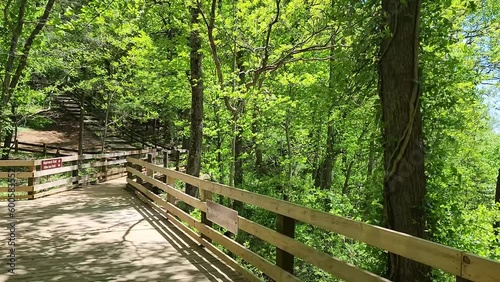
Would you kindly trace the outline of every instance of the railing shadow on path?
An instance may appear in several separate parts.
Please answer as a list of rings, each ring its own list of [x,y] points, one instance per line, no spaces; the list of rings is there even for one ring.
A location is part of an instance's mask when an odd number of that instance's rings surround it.
[[[181,281],[234,281],[228,276],[236,274],[219,262],[205,250],[198,246],[179,230],[174,227],[153,210],[146,206],[130,192],[124,191],[123,178],[85,188],[81,188],[61,193],[57,196],[42,198],[35,201],[18,202],[16,217],[18,218],[16,250],[17,258],[15,275],[6,274],[8,265],[0,276],[0,281]],[[5,234],[3,240],[8,241]]]

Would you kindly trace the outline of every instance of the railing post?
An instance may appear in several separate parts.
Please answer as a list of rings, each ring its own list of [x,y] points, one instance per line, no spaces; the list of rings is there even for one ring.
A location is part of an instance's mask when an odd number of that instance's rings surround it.
[[[203,190],[198,187],[199,195],[200,199],[202,202],[206,202],[208,200],[212,201],[212,193],[208,191],[204,190]],[[212,222],[207,219],[207,216],[205,212],[201,212],[201,220],[202,224],[212,227]],[[212,240],[203,234],[201,234],[201,237],[209,242]]]
[[[138,172],[139,170],[139,173],[142,173],[143,168],[142,165],[138,164],[137,164],[133,166]],[[137,183],[142,185],[143,183],[142,178],[141,178],[138,176],[135,177]],[[137,157],[137,158],[142,160],[142,154],[139,154]]]
[[[170,187],[175,188],[175,178],[171,177],[165,176],[166,177],[166,181],[167,185],[172,186]],[[167,193],[167,202],[171,203],[172,205],[176,205],[175,198],[169,193]]]
[[[180,151],[176,149],[175,151],[176,159],[176,171],[179,171],[180,169]]]
[[[18,141],[17,138],[14,142],[15,153],[18,153]]]
[[[144,186],[149,190],[156,194],[160,194],[161,191],[162,190],[156,187],[153,188],[153,185],[150,183],[145,183]],[[147,162],[151,164],[154,164],[155,162],[155,158],[154,153],[150,152],[147,156]],[[154,171],[150,169],[147,169],[146,175],[149,177],[154,178]]]
[[[276,224],[277,228],[277,232],[278,232],[294,239],[295,227],[295,219],[281,215],[277,215]],[[294,262],[294,256],[286,251],[276,248],[276,265],[289,273],[293,274]]]
[[[43,150],[44,158],[46,156],[47,152],[47,146],[44,142],[43,146]]]
[[[467,279],[459,276],[456,276],[456,282],[474,282],[472,281]]]
[[[172,187],[175,187],[175,179],[171,177],[168,177],[165,173],[162,180],[168,185]],[[169,164],[169,152],[170,151],[166,150],[164,151],[163,152],[163,158],[164,156],[163,162],[163,166],[164,168],[168,168]],[[175,200],[173,196],[169,193],[167,191],[167,202],[171,203],[171,204],[175,205]]]
[[[79,181],[78,177],[79,175],[79,160],[75,160],[77,161],[73,161],[72,164],[74,166],[78,166],[77,169],[72,171],[72,177],[75,178],[77,179],[73,180],[72,185],[77,185],[78,187]]]
[[[132,176],[133,176],[131,172],[127,171],[127,178],[132,180]],[[132,164],[130,162],[126,162],[125,166],[127,167],[125,168],[132,167]]]
[[[108,169],[107,165],[108,161],[107,157],[104,157],[103,160],[103,166],[101,168],[101,182],[103,182],[107,181],[107,173]]]
[[[163,153],[163,166],[166,168],[170,167],[169,166],[169,152],[168,150],[164,150]]]
[[[33,161],[33,166],[29,166],[28,169],[29,172],[30,170],[33,174],[33,177],[28,178],[28,183],[27,185],[32,187],[32,190],[27,193],[29,194],[27,195],[32,196],[28,199],[33,200],[35,196],[35,192],[34,188],[35,182],[36,178],[35,180],[34,174],[36,173],[36,166],[34,166],[34,162]]]
[[[133,174],[127,170],[126,173],[127,171],[127,179],[133,180]],[[132,163],[131,163],[127,161],[125,165],[126,168],[133,168]],[[126,186],[129,188],[132,188],[132,186],[127,182]],[[129,156],[132,157],[132,155]]]

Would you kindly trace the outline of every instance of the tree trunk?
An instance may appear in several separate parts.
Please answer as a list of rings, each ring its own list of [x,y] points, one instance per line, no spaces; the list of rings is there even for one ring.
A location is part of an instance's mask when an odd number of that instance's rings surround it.
[[[15,54],[17,53],[17,49],[20,37],[22,33],[24,22],[24,17],[27,4],[27,0],[22,0],[19,7],[19,11],[17,19],[17,23],[16,27],[12,30],[12,36],[10,44],[10,47],[5,68],[5,73],[3,82],[2,93],[2,99],[3,105],[7,105],[10,99],[10,95],[13,89],[10,86],[12,75],[14,69],[15,61]]]
[[[325,157],[318,168],[318,171],[316,175],[315,185],[320,188],[326,190],[330,190],[332,185],[333,171],[333,167],[335,159],[334,144],[335,140],[334,139],[334,128],[333,124],[329,124],[327,130],[326,153]]]
[[[422,238],[426,237],[425,231],[425,215],[424,204],[426,193],[426,181],[424,171],[424,151],[422,125],[419,98],[420,91],[418,83],[419,79],[418,66],[420,0],[382,0],[382,7],[387,17],[386,23],[391,32],[392,36],[383,40],[381,47],[381,53],[379,69],[380,79],[380,96],[382,105],[384,128],[384,160],[386,169],[384,183],[384,204],[385,220],[388,227],[392,229]],[[389,254],[389,279],[393,281],[430,281],[430,267],[393,254]]]
[[[333,112],[334,104],[336,103],[334,95],[334,53],[335,49],[333,43],[330,49],[329,70],[329,76],[328,89],[332,105],[330,110],[328,114],[327,130],[326,149],[326,154],[324,160],[320,164],[318,168],[317,178],[315,182],[316,186],[324,190],[328,190],[331,189],[332,183],[333,171],[333,167],[335,160],[335,154],[334,150],[335,144],[335,132],[333,116],[334,110]],[[332,35],[335,36],[335,30]]]
[[[243,140],[241,132],[241,128],[237,126],[235,128],[236,132],[236,136],[234,138],[234,183],[234,187],[242,188],[243,182],[243,161],[242,157],[243,153]],[[243,210],[243,203],[234,199],[233,203],[232,208],[237,211],[241,214]]]
[[[375,166],[375,141],[371,139],[370,143],[368,160],[367,169],[367,181],[373,174],[373,173]]]
[[[9,52],[7,55],[7,61],[5,67],[5,73],[3,81],[0,104],[0,139],[3,136],[5,128],[6,123],[8,123],[8,117],[4,116],[4,111],[3,107],[7,106],[10,100],[13,89],[10,87],[12,76],[13,71],[15,67],[15,56],[18,47],[19,39],[22,33],[24,21],[24,17],[27,4],[27,0],[24,0],[20,3],[16,26],[12,30],[12,36],[10,44]],[[7,143],[9,143],[10,147],[10,142],[4,142],[4,150],[2,154],[2,159],[6,156],[8,159],[8,150]],[[12,138],[11,133],[7,132],[6,135],[8,136],[4,136],[5,140],[8,138]],[[6,26],[9,23],[5,22]]]
[[[33,43],[36,37],[44,27],[47,21],[54,4],[55,0],[48,0],[45,6],[44,12],[26,40],[23,47],[22,54],[17,61],[17,66],[15,66],[16,62],[16,55],[20,37],[23,32],[24,17],[28,1],[26,0],[21,0],[19,7],[19,12],[17,18],[17,24],[12,30],[12,36],[9,51],[5,68],[5,74],[2,87],[0,106],[0,139],[4,131],[5,122],[8,122],[8,118],[3,116],[4,111],[2,107],[7,105],[9,103],[13,93],[19,82],[26,67],[29,54]],[[4,138],[12,138],[13,132],[10,130]],[[8,142],[10,148],[10,140],[4,144],[5,146]],[[6,8],[10,6],[10,2],[8,2]],[[4,22],[7,26],[10,23]]]
[[[191,8],[191,20],[192,28],[190,38],[190,81],[192,93],[190,137],[189,153],[186,171],[189,174],[195,176],[199,176],[201,168],[201,158],[203,126],[203,92],[202,69],[202,55],[200,51],[201,47],[201,39],[198,30],[193,27],[198,24],[198,19],[200,15],[200,8],[196,5]],[[192,196],[196,197],[198,193],[198,188],[191,185],[186,185],[186,193]]]
[[[262,176],[265,172],[265,170],[263,162],[263,153],[261,147],[260,149],[260,144],[256,143],[258,142],[257,138],[258,128],[258,109],[256,106],[253,110],[252,117],[252,133],[253,137],[252,139],[255,152],[255,164],[257,175],[258,176]]]
[[[243,143],[242,129],[237,123],[239,119],[243,114],[245,110],[245,102],[241,99],[239,99],[237,104],[239,112],[235,113],[235,129],[236,133],[234,147],[234,186],[242,189],[243,181],[243,161],[242,156],[244,152]],[[245,69],[243,65],[244,61],[243,59],[244,51],[236,51],[236,44],[235,47],[235,60],[236,70],[238,71],[239,83],[239,89],[243,88],[245,83]]]
[[[12,129],[8,129],[5,135],[3,150],[2,153],[2,160],[8,160],[9,158],[10,152],[11,142],[13,135],[13,131]]]
[[[235,160],[235,167],[234,182],[234,186],[240,188],[242,188],[241,187],[243,183],[243,162],[242,158],[243,152],[243,140],[241,132],[241,128],[237,128],[237,131],[235,139],[235,152],[234,156]]]
[[[79,127],[79,138],[78,149],[78,153],[80,156],[83,155],[84,139],[84,119],[85,111],[84,107],[85,99],[85,92],[82,91],[80,99],[80,108]],[[87,70],[85,67],[84,72],[84,77],[87,77]]]
[[[106,106],[105,116],[104,125],[104,130],[102,139],[101,150],[104,154],[105,152],[107,135],[108,135],[109,118],[109,114],[111,105],[111,101],[114,95],[114,93],[108,96],[108,100]]]
[[[2,153],[1,159],[3,160],[7,160],[10,158],[10,154],[12,142],[14,135],[16,140],[17,138],[17,120],[16,107],[12,102],[11,107],[11,117],[9,117],[14,125],[14,129],[11,128],[7,130],[6,134],[5,135]]]
[[[224,167],[223,159],[222,155],[223,137],[221,130],[217,130],[216,146],[217,150],[217,160],[219,171],[220,176],[219,177],[218,182],[223,183],[225,178]],[[221,122],[220,117],[218,111],[218,105],[216,104],[212,104],[213,113],[216,126],[216,128],[221,128]]]
[[[342,195],[346,195],[348,191],[349,187],[349,183],[352,170],[353,164],[354,164],[354,160],[351,161],[344,164],[346,165],[345,172],[345,178],[342,190]]]

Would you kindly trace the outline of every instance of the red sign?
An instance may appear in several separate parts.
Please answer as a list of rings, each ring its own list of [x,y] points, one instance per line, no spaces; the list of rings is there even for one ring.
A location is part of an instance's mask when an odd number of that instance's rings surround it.
[[[41,163],[41,170],[45,170],[49,169],[58,168],[62,167],[62,158],[56,158],[58,159],[43,160]]]

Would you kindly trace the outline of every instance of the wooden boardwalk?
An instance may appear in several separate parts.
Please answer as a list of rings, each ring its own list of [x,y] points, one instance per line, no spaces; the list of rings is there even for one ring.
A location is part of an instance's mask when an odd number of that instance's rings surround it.
[[[125,179],[122,178],[82,189],[77,189],[41,199],[16,203],[16,216],[18,220],[16,232],[17,239],[16,252],[17,256],[16,275],[7,274],[8,268],[6,256],[8,252],[7,239],[7,232],[2,232],[4,269],[0,275],[0,281],[69,281],[73,282],[86,281],[177,281],[181,282],[198,281],[247,281],[207,251],[192,240],[125,189]],[[4,214],[8,213],[6,204]]]

